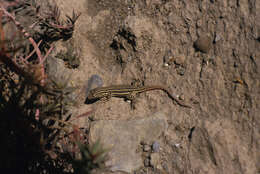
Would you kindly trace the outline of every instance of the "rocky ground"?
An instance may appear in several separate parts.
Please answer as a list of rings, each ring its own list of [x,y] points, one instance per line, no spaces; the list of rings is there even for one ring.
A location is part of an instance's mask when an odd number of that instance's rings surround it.
[[[93,121],[82,119],[77,121],[80,126],[90,126],[90,142],[100,138],[105,146],[111,147],[109,164],[115,173],[125,172],[130,173],[183,173],[246,173],[251,174],[260,172],[259,164],[260,158],[259,148],[260,84],[259,68],[260,64],[259,40],[260,24],[258,11],[260,6],[257,1],[191,1],[187,2],[171,0],[117,1],[112,0],[96,1],[91,0],[85,1],[77,0],[72,5],[70,0],[56,0],[62,14],[71,14],[73,9],[82,13],[76,25],[73,37],[70,41],[60,43],[61,48],[68,49],[72,45],[77,52],[81,63],[77,69],[66,70],[73,74],[72,81],[80,86],[84,86],[92,75],[96,74],[101,77],[105,86],[120,84],[129,84],[137,79],[146,85],[161,85],[170,89],[173,95],[180,96],[184,101],[192,105],[191,109],[184,108],[174,104],[163,92],[154,91],[141,94],[135,110],[131,109],[130,105],[122,99],[114,98],[107,102],[89,105],[81,104],[75,109],[78,114],[94,109]],[[158,150],[153,149],[154,142],[158,144]]]
[[[65,76],[69,76],[71,85],[77,86],[79,90],[78,104],[70,110],[75,116],[92,111],[89,116],[78,119],[73,123],[89,129],[89,141],[94,142],[99,139],[105,147],[110,148],[109,159],[106,164],[111,166],[110,171],[103,173],[108,174],[112,172],[116,174],[131,173],[141,174],[212,173],[236,173],[251,174],[260,173],[260,68],[260,13],[260,2],[256,0],[193,1],[165,0],[74,0],[54,0],[61,12],[61,17],[72,14],[73,10],[82,14],[76,22],[73,37],[66,41],[59,41],[54,43],[55,47],[48,60],[49,66],[48,70],[49,76],[54,76],[63,81]],[[163,91],[151,91],[140,94],[134,110],[129,103],[120,98],[113,98],[105,103],[86,104],[85,101],[90,84],[86,84],[94,73],[101,78],[104,86],[123,84],[130,84],[135,81],[139,81],[144,85],[160,85],[169,89],[172,94],[192,106],[192,108],[185,108],[175,104]],[[67,60],[57,59],[62,51],[66,53]]]

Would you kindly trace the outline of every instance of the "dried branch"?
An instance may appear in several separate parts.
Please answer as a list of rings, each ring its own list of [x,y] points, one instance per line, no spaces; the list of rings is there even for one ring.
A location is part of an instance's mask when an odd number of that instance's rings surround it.
[[[44,86],[45,82],[45,73],[43,63],[44,61],[50,53],[53,48],[52,46],[47,52],[44,57],[43,57],[39,48],[41,41],[37,44],[34,40],[30,35],[23,27],[20,22],[17,21],[14,16],[7,11],[2,4],[0,7],[0,12],[9,18],[15,24],[18,29],[30,42],[33,45],[34,49],[29,55],[24,58],[20,57],[21,60],[24,64],[25,68],[21,67],[14,61],[11,58],[5,51],[4,42],[1,46],[1,60],[14,70],[17,73],[23,75],[23,76],[28,78],[29,77],[35,81],[32,82],[40,83],[41,86]],[[33,66],[27,61],[34,53],[35,52],[36,52],[38,60],[38,64]],[[1,40],[4,40],[4,32],[1,30]],[[41,69],[41,73],[35,73],[40,71],[39,70],[39,69]],[[2,25],[0,27],[2,30]],[[32,70],[28,68],[33,68]],[[34,74],[29,74],[32,73]]]
[[[82,13],[76,13],[73,9],[72,17],[71,17],[67,15],[66,16],[67,19],[65,21],[61,20],[60,19],[60,12],[56,4],[55,6],[50,7],[51,9],[49,13],[46,13],[46,15],[44,17],[40,16],[37,17],[40,19],[40,26],[46,28],[46,33],[45,33],[48,37],[53,39],[54,40],[62,39],[66,40],[72,36],[74,29],[74,27],[75,23],[81,14]]]

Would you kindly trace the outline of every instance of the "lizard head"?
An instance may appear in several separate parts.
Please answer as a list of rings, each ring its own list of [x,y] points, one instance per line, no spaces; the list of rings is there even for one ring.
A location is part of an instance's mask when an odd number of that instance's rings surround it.
[[[99,99],[107,96],[109,94],[107,92],[102,90],[98,88],[97,88],[90,90],[90,91],[87,98],[90,100]]]
[[[95,90],[93,89],[91,90],[90,90],[88,95],[87,98],[88,100],[92,100],[97,98],[99,98],[95,96]]]

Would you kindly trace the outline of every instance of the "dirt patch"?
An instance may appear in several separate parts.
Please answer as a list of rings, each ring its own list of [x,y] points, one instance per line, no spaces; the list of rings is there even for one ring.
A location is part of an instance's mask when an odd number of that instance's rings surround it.
[[[129,104],[120,99],[112,98],[108,103],[96,105],[95,119],[109,120],[114,119],[120,120],[131,119],[163,110],[168,116],[168,120],[171,124],[166,133],[165,142],[162,146],[160,171],[168,173],[235,173],[256,173],[260,171],[257,166],[258,156],[259,118],[259,78],[259,22],[257,22],[257,1],[235,3],[235,1],[226,2],[214,1],[191,2],[187,3],[178,1],[138,1],[122,3],[116,1],[98,4],[89,1],[87,6],[91,9],[88,13],[94,23],[98,22],[95,28],[87,27],[87,36],[80,39],[93,45],[95,54],[90,58],[98,60],[94,66],[89,65],[89,59],[84,59],[87,68],[101,76],[104,80],[105,86],[116,84],[129,84],[135,80],[140,80],[142,84],[148,85],[153,84],[159,84],[167,87],[176,95],[183,97],[184,101],[191,103],[193,107],[190,111],[173,104],[167,96],[160,92],[148,92],[140,96],[136,110],[131,110]],[[145,167],[136,173],[148,172],[153,173],[159,172],[154,168]],[[196,42],[200,38],[207,38],[202,41],[202,52],[196,49]],[[208,43],[212,46],[207,48]],[[242,148],[246,151],[237,150]],[[81,30],[77,32],[85,33]]]

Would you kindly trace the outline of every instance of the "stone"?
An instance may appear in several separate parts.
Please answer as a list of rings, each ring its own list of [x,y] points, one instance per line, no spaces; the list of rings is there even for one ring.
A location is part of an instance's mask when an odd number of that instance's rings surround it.
[[[71,70],[67,69],[64,64],[63,60],[52,57],[53,58],[50,58],[46,60],[47,64],[47,72],[49,77],[50,75],[53,79],[57,80],[64,81],[67,77],[68,76],[71,74]]]
[[[144,162],[144,166],[147,167],[151,166],[150,165],[150,159],[149,158],[145,158]]]
[[[139,168],[143,166],[143,161],[141,157],[141,152],[137,152],[138,147],[140,146],[141,142],[153,142],[165,131],[166,131],[168,126],[166,116],[162,113],[155,113],[154,115],[145,117],[146,118],[131,120],[124,120],[120,121],[114,120],[107,120],[95,121],[91,123],[90,132],[90,144],[96,141],[100,138],[101,142],[105,148],[112,148],[109,152],[109,159],[106,164],[107,165],[111,166],[111,171],[122,171],[127,173],[131,173]]]
[[[208,53],[210,49],[212,46],[212,40],[209,36],[205,35],[201,35],[196,41],[194,44],[195,48],[200,51],[204,53]]]
[[[143,151],[145,152],[149,152],[151,149],[150,145],[144,145]]]
[[[152,145],[152,148],[153,152],[159,152],[160,148],[160,146],[159,142],[155,141]]]
[[[214,43],[216,43],[222,39],[221,35],[217,34],[216,34],[214,39]]]
[[[186,59],[185,55],[181,54],[181,55],[176,56],[174,60],[174,63],[177,65],[184,65],[185,63],[185,59]]]

